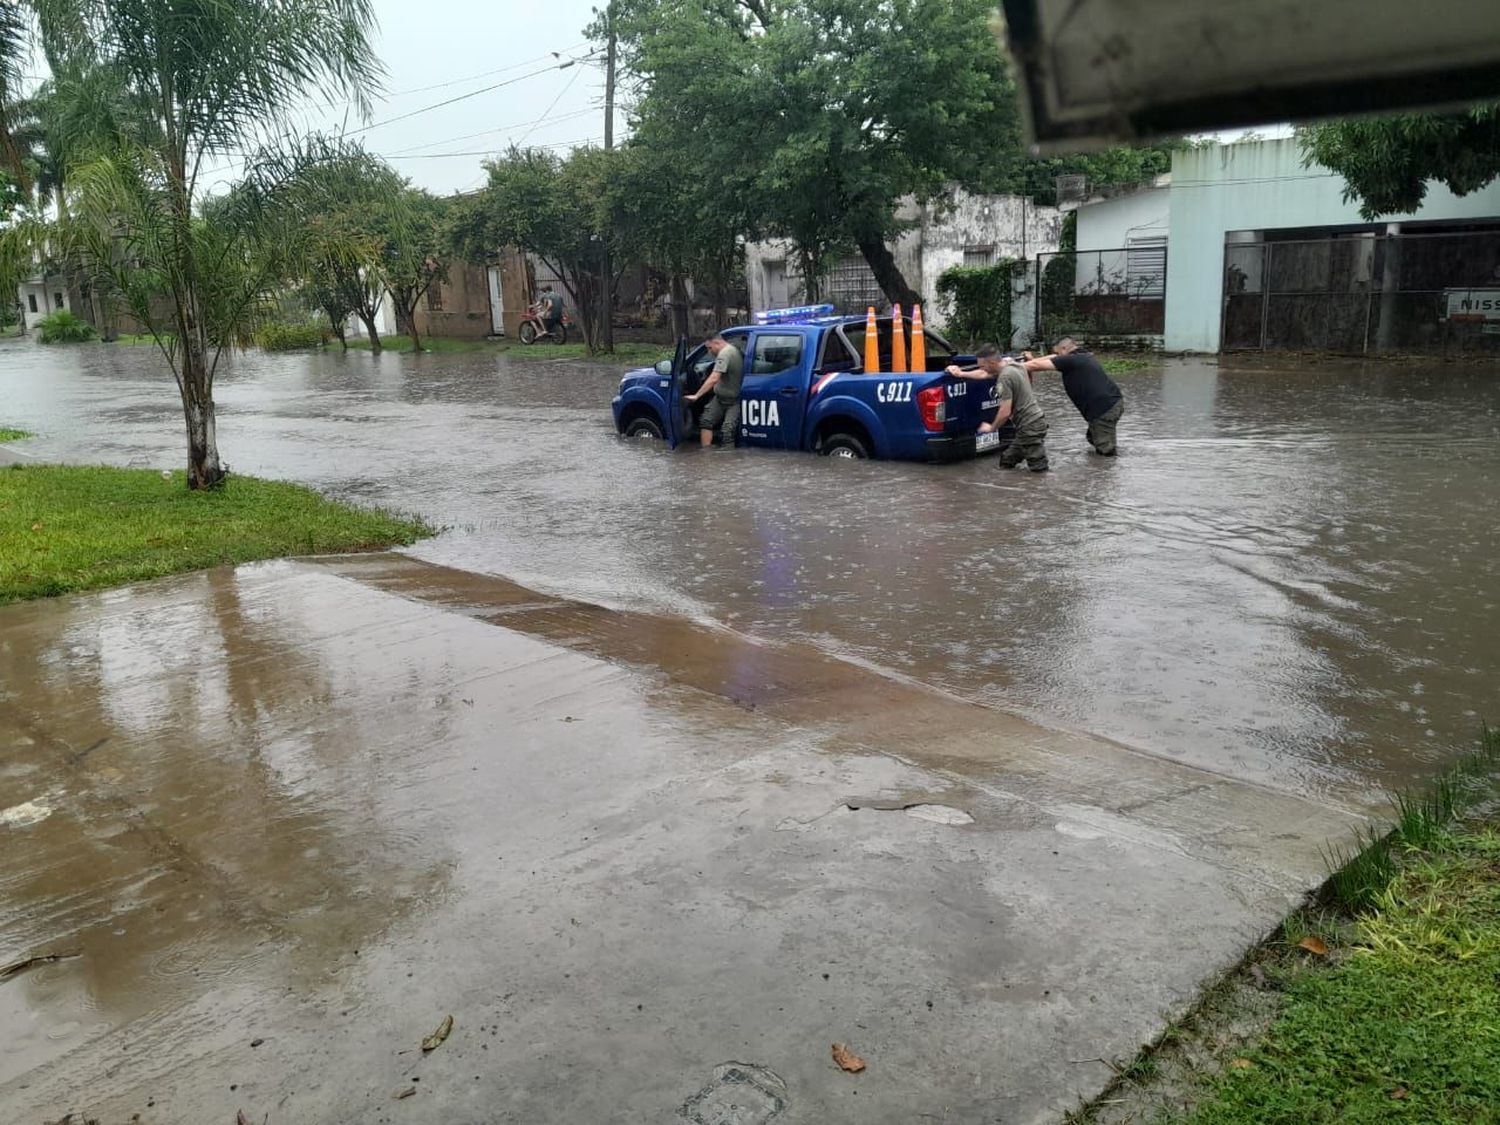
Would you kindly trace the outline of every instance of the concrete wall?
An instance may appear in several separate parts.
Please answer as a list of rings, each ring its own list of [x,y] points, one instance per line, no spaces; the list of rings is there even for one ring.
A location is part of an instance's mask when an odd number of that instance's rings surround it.
[[[1162,185],[1110,198],[1103,198],[1082,203],[1077,209],[1077,249],[1081,251],[1118,249],[1126,246],[1131,238],[1168,236],[1169,202],[1168,188]]]
[[[1309,227],[1364,226],[1356,204],[1343,201],[1343,177],[1318,166],[1303,168],[1296,139],[1286,138],[1178,151],[1174,154],[1171,185],[1165,345],[1170,350],[1213,352],[1220,346],[1226,233]],[[1430,184],[1424,206],[1415,215],[1391,217],[1394,222],[1500,218],[1500,186],[1499,182],[1459,199],[1443,186]]]
[[[484,267],[463,263],[450,264],[447,281],[433,283],[415,308],[415,318],[418,330],[423,335],[457,338],[483,338],[492,334],[493,320],[489,306],[487,275]]]
[[[979,196],[956,189],[943,206],[907,204],[898,214],[913,225],[889,246],[908,283],[922,295],[928,324],[940,326],[946,314],[937,296],[937,280],[950,267],[963,264],[966,248],[993,247],[994,259],[1033,257],[1038,253],[1058,250],[1062,215],[1055,207],[1039,207],[1030,200],[1014,196]],[[806,299],[793,245],[781,239],[748,244],[746,270],[752,311],[804,303]]]
[[[22,282],[18,287],[18,297],[22,310],[25,326],[28,331],[33,330],[41,319],[60,308],[73,312],[68,293],[67,286],[59,276]],[[30,298],[35,298],[37,309],[33,313]]]

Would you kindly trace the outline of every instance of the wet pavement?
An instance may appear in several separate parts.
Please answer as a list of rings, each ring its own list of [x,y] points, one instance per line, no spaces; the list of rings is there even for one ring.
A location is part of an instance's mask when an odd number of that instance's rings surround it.
[[[1005,475],[990,460],[950,467],[832,463],[798,455],[670,453],[615,440],[604,409],[619,368],[480,356],[350,356],[242,358],[220,379],[222,453],[237,470],[304,480],[339,496],[417,511],[451,529],[403,556],[270,564],[0,611],[0,961],[48,949],[82,954],[0,983],[0,1104],[28,1123],[83,1107],[145,1122],[232,1120],[236,1108],[277,1121],[721,1120],[724,1100],[782,1109],[776,1121],[1046,1121],[1111,1077],[1097,1058],[1126,1057],[1321,875],[1320,848],[1381,805],[1385,789],[1430,775],[1495,711],[1500,384],[1494,373],[1344,366],[1231,370],[1192,360],[1129,376],[1119,461],[1085,457],[1081,423],[1049,385],[1054,473]],[[0,347],[0,421],[38,432],[24,455],[157,466],[181,459],[173,390],[145,349],[42,350],[23,343]],[[835,1039],[866,1055],[871,1070],[848,1079],[826,1057]],[[451,1010],[459,1030],[425,1061],[415,1046]]]

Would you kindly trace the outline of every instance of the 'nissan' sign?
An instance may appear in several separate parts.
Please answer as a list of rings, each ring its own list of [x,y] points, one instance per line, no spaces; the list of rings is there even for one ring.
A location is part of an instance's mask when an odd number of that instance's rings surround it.
[[[1463,289],[1445,291],[1447,319],[1458,321],[1500,321],[1500,289]]]

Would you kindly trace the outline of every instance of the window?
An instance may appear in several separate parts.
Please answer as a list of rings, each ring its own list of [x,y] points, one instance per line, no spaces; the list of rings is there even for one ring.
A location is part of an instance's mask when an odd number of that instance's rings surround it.
[[[434,282],[428,288],[426,294],[426,304],[429,312],[440,312],[444,309],[440,283]]]
[[[1128,239],[1126,253],[1126,278],[1128,295],[1135,299],[1162,300],[1165,295],[1165,280],[1167,240],[1164,235]]]
[[[36,293],[28,293],[28,299],[29,309],[31,313],[35,314],[39,311]]]
[[[852,255],[840,260],[831,270],[828,276],[826,287],[827,300],[842,310],[859,312],[872,305],[878,308],[885,308],[886,300],[871,270],[862,256]]]
[[[799,366],[802,357],[803,337],[799,335],[773,335],[761,334],[755,339],[753,359],[746,371],[751,375],[771,375]]]
[[[980,245],[978,246],[966,246],[963,252],[963,266],[968,267],[988,267],[995,264],[995,245]]]
[[[55,292],[54,294],[55,308],[59,310],[64,309],[64,295],[60,292]]]
[[[715,362],[715,357],[707,350],[706,346],[701,346],[686,357],[687,375],[685,381],[685,393],[694,393],[707,378]],[[746,334],[742,332],[725,334],[726,341],[738,349],[744,355],[746,348]]]

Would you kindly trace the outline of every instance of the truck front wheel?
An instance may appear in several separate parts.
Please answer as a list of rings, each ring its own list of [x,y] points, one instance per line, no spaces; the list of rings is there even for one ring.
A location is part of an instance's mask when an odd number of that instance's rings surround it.
[[[635,439],[643,439],[662,440],[664,436],[661,426],[654,417],[642,415],[634,418],[625,426],[624,437]]]
[[[819,451],[825,456],[842,459],[868,459],[870,455],[869,450],[861,439],[846,433],[834,433],[824,438]]]

